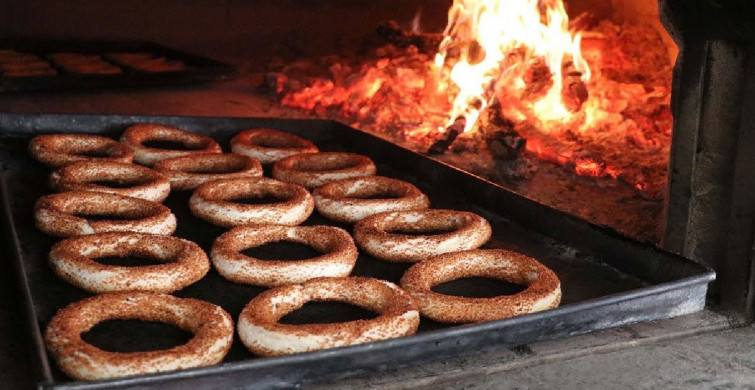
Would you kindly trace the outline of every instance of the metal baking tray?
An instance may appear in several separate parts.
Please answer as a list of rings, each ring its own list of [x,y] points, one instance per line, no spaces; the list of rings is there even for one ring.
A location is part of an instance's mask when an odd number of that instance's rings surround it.
[[[3,166],[2,196],[15,252],[14,264],[25,296],[29,328],[36,342],[37,376],[41,388],[70,389],[117,388],[242,388],[269,389],[292,388],[434,361],[555,339],[638,322],[668,318],[703,310],[708,283],[716,276],[709,268],[561,212],[511,192],[495,184],[333,121],[243,118],[140,116],[0,114],[0,156]],[[559,308],[503,320],[467,325],[444,325],[422,318],[417,335],[354,346],[272,358],[257,358],[245,349],[237,336],[225,362],[216,366],[94,382],[74,382],[59,371],[45,350],[40,334],[57,309],[89,295],[58,279],[49,269],[45,257],[54,240],[33,228],[33,204],[38,197],[49,192],[45,181],[50,170],[29,158],[25,148],[31,135],[56,132],[97,133],[117,138],[127,126],[140,122],[164,123],[213,136],[227,151],[229,138],[240,130],[257,127],[274,128],[307,137],[325,151],[348,151],[369,155],[378,165],[378,174],[410,181],[428,194],[434,207],[475,211],[491,221],[494,237],[483,247],[513,249],[534,257],[553,269],[562,281],[563,299]],[[86,334],[90,341],[103,348],[159,348],[179,344],[188,337],[166,325],[107,323]],[[212,271],[202,280],[175,295],[194,297],[221,305],[237,320],[242,307],[263,288],[230,283]],[[192,217],[186,205],[190,193],[174,193],[165,202],[179,218],[177,235],[195,241],[206,250],[223,230]],[[291,322],[353,319],[365,315],[347,305],[317,303],[295,312],[286,319]],[[397,282],[408,265],[383,262],[360,253],[354,275],[369,275]],[[506,287],[481,278],[441,285],[443,292],[479,295],[505,293]],[[283,246],[265,249],[267,256],[301,249]],[[305,224],[334,224],[315,213]],[[351,226],[335,224],[350,230]]]
[[[169,60],[181,60],[186,66],[185,70],[154,72],[142,71],[123,66],[106,58],[104,59],[121,68],[123,72],[119,74],[80,74],[60,72],[56,75],[23,77],[4,77],[0,74],[0,92],[67,89],[86,89],[100,87],[144,87],[207,82],[232,75],[236,69],[231,65],[205,57],[168,48],[151,42],[138,41],[73,40],[7,39],[0,39],[0,49],[10,49],[35,54],[43,58],[50,53],[66,52],[91,55],[95,54],[104,56],[107,52],[147,52],[159,57],[165,57]]]

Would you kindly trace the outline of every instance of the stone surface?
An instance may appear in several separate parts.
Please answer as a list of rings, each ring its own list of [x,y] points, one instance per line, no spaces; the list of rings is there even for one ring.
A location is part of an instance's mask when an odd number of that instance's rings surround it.
[[[722,315],[709,311],[672,319],[608,330],[565,339],[523,346],[507,351],[492,352],[477,356],[430,364],[404,370],[315,386],[315,390],[398,389],[561,389],[691,388],[709,388],[722,385],[726,388],[741,388],[750,383],[755,387],[755,353],[750,351],[755,344],[755,328],[748,327],[729,330],[728,320]]]
[[[533,389],[544,388],[581,389],[755,389],[755,328],[747,327],[655,343],[650,345],[603,354],[594,354],[570,360],[553,362],[509,372],[502,372],[482,377],[468,377],[442,385],[447,389]]]

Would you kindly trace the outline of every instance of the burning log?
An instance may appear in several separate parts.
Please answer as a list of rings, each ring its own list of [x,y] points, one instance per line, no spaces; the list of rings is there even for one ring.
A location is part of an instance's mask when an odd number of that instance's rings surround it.
[[[427,154],[443,154],[463,131],[466,124],[466,119],[463,117],[458,117],[451,126],[448,127],[442,137],[433,143],[428,150]]]
[[[541,60],[537,61],[533,61],[529,66],[523,77],[526,87],[522,97],[523,100],[534,101],[538,100],[546,95],[553,84],[552,74],[546,64]]]
[[[488,148],[495,157],[502,160],[512,160],[517,158],[526,147],[526,139],[522,137],[512,128],[494,132],[487,136],[486,141]]]
[[[563,101],[567,109],[573,112],[579,111],[584,103],[588,99],[589,95],[587,88],[581,78],[583,74],[576,69],[572,61],[565,61],[562,67],[562,80],[563,80],[561,93]]]
[[[437,49],[443,37],[441,34],[415,33],[403,28],[396,22],[391,20],[383,23],[377,27],[377,32],[378,36],[384,39],[388,42],[402,48],[406,48],[410,46],[415,46],[420,52],[429,53],[434,53]]]
[[[515,160],[525,149],[527,141],[515,128],[515,123],[507,118],[503,117],[501,109],[500,102],[496,100],[491,104],[489,108],[480,119],[480,129],[488,149],[494,157],[500,160]]]
[[[589,31],[597,28],[601,20],[593,14],[588,12],[584,12],[569,21],[569,30],[572,32],[580,32]]]

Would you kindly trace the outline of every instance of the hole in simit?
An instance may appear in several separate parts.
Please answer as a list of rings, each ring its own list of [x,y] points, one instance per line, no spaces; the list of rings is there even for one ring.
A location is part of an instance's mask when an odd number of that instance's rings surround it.
[[[164,263],[152,258],[143,257],[127,256],[120,257],[118,256],[104,256],[102,257],[93,258],[93,261],[104,265],[113,266],[135,267],[148,266],[160,264]]]
[[[268,243],[241,251],[244,255],[264,260],[300,260],[313,258],[321,255],[322,253],[305,244],[288,241],[280,241],[276,242]]]
[[[268,204],[281,203],[286,201],[286,199],[282,199],[274,196],[266,195],[261,196],[247,196],[236,198],[227,199],[228,202],[231,202],[241,204],[257,205],[258,204]]]
[[[80,335],[84,341],[106,351],[113,352],[142,352],[168,349],[185,344],[193,338],[192,333],[169,324],[151,321],[114,319],[101,322],[88,331]]]
[[[88,150],[76,153],[76,154],[81,156],[99,158],[110,157],[112,153],[111,153],[106,149],[101,149],[97,150]]]
[[[146,147],[151,148],[169,150],[183,150],[187,151],[194,150],[199,150],[204,147],[201,145],[187,145],[181,142],[174,141],[168,140],[147,140],[141,143]]]
[[[407,227],[398,227],[386,230],[388,233],[405,235],[414,236],[437,235],[448,233],[456,231],[459,228],[455,226],[441,227],[433,229],[422,229]]]
[[[514,284],[500,279],[481,277],[470,277],[457,279],[434,286],[430,289],[437,293],[447,295],[474,298],[490,298],[505,295],[513,295],[525,290],[526,286]]]
[[[93,184],[113,188],[129,188],[148,183],[151,180],[143,178],[133,178],[131,179],[122,179],[102,180],[94,181],[90,183]]]
[[[362,308],[358,306],[343,302],[331,301],[310,301],[300,308],[284,316],[279,322],[283,324],[317,324],[336,323],[360,320],[368,320],[378,317],[378,314],[370,310]]]

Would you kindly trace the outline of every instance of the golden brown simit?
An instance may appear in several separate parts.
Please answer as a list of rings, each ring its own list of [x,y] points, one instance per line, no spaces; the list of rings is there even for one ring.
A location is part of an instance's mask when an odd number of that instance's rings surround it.
[[[109,232],[69,238],[58,242],[52,247],[49,256],[50,266],[59,277],[80,288],[93,293],[99,293],[138,290],[168,293],[179,290],[201,279],[209,270],[210,264],[207,256],[201,248],[193,242],[176,237],[126,232]],[[123,266],[102,264],[93,259],[105,257],[129,257],[129,256],[152,259],[159,264],[139,266]]]
[[[235,282],[266,286],[300,283],[313,278],[327,276],[348,276],[354,266],[358,256],[357,249],[350,235],[342,229],[330,226],[291,226],[265,224],[238,226],[221,235],[214,243],[211,253],[212,262],[218,272],[227,279]],[[308,245],[322,254],[313,258],[298,260],[263,260],[244,255],[240,251],[269,243],[281,241],[293,242]]]
[[[414,298],[423,316],[440,322],[457,323],[468,323],[495,320],[557,307],[561,298],[560,282],[555,273],[533,258],[511,251],[500,249],[470,250],[434,256],[414,265],[406,271],[401,280],[401,286]],[[499,279],[527,287],[515,295],[505,295],[489,298],[474,298],[446,295],[431,291],[432,287],[453,280],[468,277],[486,277]]]
[[[77,161],[114,161],[128,163],[132,162],[134,155],[132,151],[124,145],[109,138],[101,136],[84,134],[50,134],[35,136],[29,143],[28,149],[31,156],[37,160],[49,166],[58,167]]]
[[[320,152],[318,153],[298,154],[279,161],[273,166],[272,176],[279,180],[300,185],[309,189],[313,189],[329,182],[342,179],[376,174],[376,167],[373,161],[365,156],[357,154],[341,152]]]
[[[175,216],[170,209],[163,205],[155,202],[114,194],[83,191],[71,191],[41,197],[35,204],[35,220],[37,228],[50,235],[65,237],[98,233],[112,231],[128,231],[154,234],[171,235],[175,231],[177,222]]]
[[[419,322],[419,315],[414,302],[409,295],[394,284],[383,280],[361,277],[345,277],[341,278],[321,278],[313,279],[301,284],[279,286],[266,291],[257,296],[248,303],[240,315],[237,326],[239,335],[242,341],[251,352],[263,356],[276,356],[358,344],[415,334]],[[332,301],[347,302],[378,313],[379,316],[373,319],[324,324],[308,324],[302,325],[282,324],[278,322],[283,316],[300,308],[309,301]]]
[[[395,179],[379,176],[365,176],[355,178],[343,179],[328,183],[316,189],[312,192],[316,208],[320,214],[332,220],[348,223],[355,223],[371,215],[388,211],[426,209],[430,203],[428,197],[416,187],[410,183]]]
[[[82,191],[103,192],[138,198],[158,202],[162,202],[169,195],[171,187],[167,177],[156,171],[136,164],[106,161],[80,161],[65,166],[52,173],[49,178],[50,187],[59,192],[70,191]]]
[[[232,152],[236,154],[248,156],[257,160],[264,164],[271,164],[288,157],[299,154],[306,153],[314,153],[318,152],[318,148],[310,141],[289,133],[271,129],[262,128],[245,130],[233,137],[230,143]]]
[[[97,295],[71,304],[57,312],[48,325],[44,336],[45,342],[60,368],[69,376],[78,380],[96,380],[205,366],[220,363],[227,353],[233,340],[233,323],[230,315],[218,306],[197,299],[179,298],[165,294],[145,292],[123,292]],[[137,352],[112,352],[103,350],[82,340],[81,335],[99,323],[114,319],[130,319],[168,323],[195,334],[193,338],[185,344],[164,350]]]
[[[393,211],[373,215],[362,220],[354,226],[354,240],[360,248],[371,255],[383,260],[401,262],[417,262],[431,256],[444,253],[476,248],[488,241],[492,233],[491,225],[479,215],[468,212],[438,209],[426,209],[424,210]]]
[[[209,153],[222,153],[221,147],[212,138],[175,127],[161,124],[145,123],[132,125],[125,130],[121,137],[120,141],[134,152],[134,160],[142,165],[152,166],[159,161],[170,158],[194,154]],[[185,149],[181,150],[150,147],[143,145],[149,141],[160,141],[181,144]]]
[[[207,182],[222,179],[245,178],[253,178],[262,177],[263,171],[260,162],[249,157],[235,154],[194,154],[186,156],[176,157],[160,161],[153,168],[168,177],[173,190],[192,190]]]

